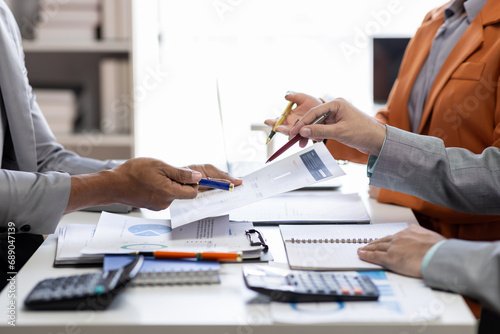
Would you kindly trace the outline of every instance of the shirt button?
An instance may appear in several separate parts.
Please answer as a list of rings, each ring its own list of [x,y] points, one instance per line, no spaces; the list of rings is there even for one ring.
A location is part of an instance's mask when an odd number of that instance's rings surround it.
[[[25,225],[21,226],[20,230],[23,232],[29,232],[31,230],[31,226],[29,225]]]

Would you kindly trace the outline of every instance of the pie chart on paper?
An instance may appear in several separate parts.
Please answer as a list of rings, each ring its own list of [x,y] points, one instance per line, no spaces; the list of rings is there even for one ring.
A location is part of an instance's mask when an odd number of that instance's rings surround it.
[[[147,236],[145,237],[154,236],[160,236],[160,235],[168,233],[172,231],[172,228],[169,227],[164,225],[156,224],[136,224],[138,225],[133,225],[128,228],[128,231],[133,234],[137,236]]]

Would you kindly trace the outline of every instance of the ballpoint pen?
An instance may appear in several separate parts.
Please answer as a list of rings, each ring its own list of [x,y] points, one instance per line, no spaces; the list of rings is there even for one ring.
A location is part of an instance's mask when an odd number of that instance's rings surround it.
[[[270,157],[266,162],[267,163],[271,161],[272,161],[279,156],[296,143],[301,139],[304,138],[298,134],[291,139],[283,146]],[[316,119],[309,125],[321,123],[330,115],[331,111],[332,110],[330,110]]]
[[[134,252],[129,255],[135,255],[154,256],[155,258],[172,259],[195,258],[198,260],[204,260],[227,261],[231,261],[242,262],[242,252],[195,252],[173,251],[168,251],[160,250],[162,251],[146,252]]]
[[[266,145],[269,143],[275,134],[276,132],[276,128],[280,125],[282,124],[286,117],[291,111],[294,104],[295,103],[290,101],[289,103],[278,120],[277,120],[270,133],[266,141]]]
[[[234,184],[226,180],[218,180],[207,178],[203,178],[197,183],[201,186],[202,186],[219,189],[228,191],[232,191],[234,188]]]

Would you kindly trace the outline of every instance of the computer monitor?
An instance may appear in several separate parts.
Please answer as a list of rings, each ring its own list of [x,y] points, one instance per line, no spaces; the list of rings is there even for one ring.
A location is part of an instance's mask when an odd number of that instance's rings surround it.
[[[401,61],[410,38],[400,37],[373,37],[373,99],[375,104],[386,104],[391,89],[398,74]]]

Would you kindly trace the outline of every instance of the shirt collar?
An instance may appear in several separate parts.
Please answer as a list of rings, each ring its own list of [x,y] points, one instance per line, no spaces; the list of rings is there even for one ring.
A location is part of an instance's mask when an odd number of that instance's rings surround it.
[[[488,0],[454,0],[447,6],[444,12],[445,20],[447,20],[452,17],[456,15],[461,15],[465,8],[467,19],[469,23],[473,21],[484,6]]]

